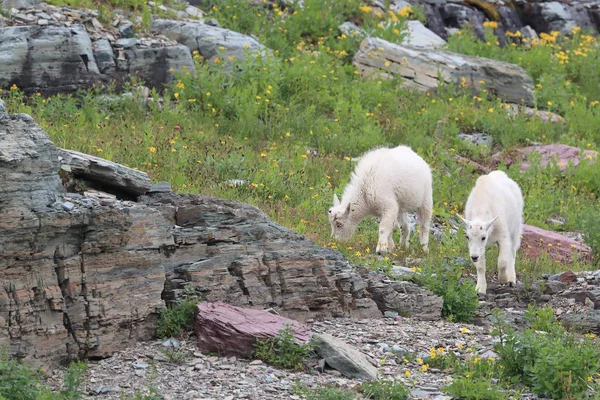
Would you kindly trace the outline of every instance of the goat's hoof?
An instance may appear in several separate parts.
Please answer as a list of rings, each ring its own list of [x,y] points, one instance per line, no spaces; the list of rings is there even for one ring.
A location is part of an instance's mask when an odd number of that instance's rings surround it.
[[[479,300],[483,300],[487,299],[487,294],[485,293],[479,292],[477,293],[478,297]]]
[[[377,255],[381,255],[389,252],[390,251],[390,247],[388,243],[381,243],[377,245],[376,249],[376,253]]]

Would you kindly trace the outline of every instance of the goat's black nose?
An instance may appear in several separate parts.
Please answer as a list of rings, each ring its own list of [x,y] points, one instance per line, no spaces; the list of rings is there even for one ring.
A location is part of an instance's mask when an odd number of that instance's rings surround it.
[[[472,261],[475,262],[479,259],[479,256],[471,256]]]

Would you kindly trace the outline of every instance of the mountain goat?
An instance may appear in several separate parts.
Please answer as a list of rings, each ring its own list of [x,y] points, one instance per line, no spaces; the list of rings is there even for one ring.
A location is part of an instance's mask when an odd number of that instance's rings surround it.
[[[346,187],[341,200],[334,194],[333,207],[328,210],[328,217],[332,230],[331,237],[341,241],[346,241],[352,236],[361,220],[367,216],[376,216],[380,218],[378,243],[375,251],[379,254],[391,251],[394,247],[392,236],[393,230],[397,225],[401,230],[401,241],[406,248],[409,244],[410,226],[407,213],[416,211],[420,222],[420,234],[419,239],[424,251],[428,252],[429,229],[431,221],[433,204],[432,195],[432,176],[428,164],[408,146],[399,146],[394,148],[380,148],[372,150],[363,155],[352,174],[350,182]]]
[[[516,253],[520,246],[520,238],[522,230],[523,198],[521,190],[516,182],[512,181],[503,171],[494,171],[479,177],[467,200],[464,218],[457,214],[464,224],[471,259],[477,270],[477,283],[476,288],[479,293],[485,294],[487,289],[486,277],[485,252],[486,248],[495,244],[499,246],[498,269],[498,278],[501,283],[516,284],[515,262]]]

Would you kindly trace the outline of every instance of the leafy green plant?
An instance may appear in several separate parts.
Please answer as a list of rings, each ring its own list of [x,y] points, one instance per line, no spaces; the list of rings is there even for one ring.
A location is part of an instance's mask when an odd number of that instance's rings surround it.
[[[38,398],[42,392],[40,376],[29,366],[9,356],[5,347],[1,349],[0,356],[0,395],[8,399],[21,400],[33,400]]]
[[[325,386],[313,389],[296,384],[292,389],[292,393],[304,396],[306,400],[357,400],[358,396],[355,392],[347,389],[340,388],[329,386]]]
[[[455,398],[458,398],[466,400],[504,400],[510,398],[510,393],[504,391],[498,390],[496,386],[491,383],[489,379],[481,378],[469,378],[461,376],[453,380],[452,383],[444,388],[445,393]]]
[[[184,291],[183,300],[174,306],[161,309],[159,317],[156,325],[157,335],[162,338],[177,337],[183,333],[193,330],[195,310],[197,305],[201,300],[200,296],[196,295],[190,287],[189,285]]]
[[[53,392],[42,383],[41,374],[37,371],[27,364],[9,356],[5,347],[0,350],[0,397],[9,400],[78,400],[83,398],[83,394],[80,390],[80,387],[83,382],[83,377],[87,371],[87,364],[84,362],[77,362],[71,363],[64,373],[64,380],[63,389],[57,393]]]
[[[60,399],[71,400],[78,400],[83,399],[83,394],[80,390],[81,385],[83,384],[84,376],[88,370],[87,362],[81,361],[77,362],[72,362],[64,373],[64,389],[60,391]]]
[[[374,381],[369,381],[361,384],[358,389],[365,398],[376,400],[405,400],[409,398],[410,392],[403,383],[399,381],[383,380],[378,380]]]
[[[527,314],[528,326],[524,331],[517,331],[505,325],[496,312],[496,327],[493,333],[501,339],[494,348],[500,357],[500,364],[508,375],[521,381],[532,389],[537,395],[558,399],[572,399],[581,398],[594,383],[593,378],[600,368],[600,349],[597,343],[586,337],[580,338],[568,331],[558,322],[552,322],[551,308],[536,310],[530,307]]]
[[[473,281],[462,278],[463,272],[463,266],[445,263],[433,269],[429,268],[425,269],[421,278],[417,278],[423,285],[437,295],[442,297],[444,301],[442,311],[442,316],[452,321],[461,322],[467,322],[471,320],[479,305],[479,301]]]
[[[286,325],[286,327],[280,330],[278,335],[275,337],[257,341],[255,344],[254,357],[261,360],[270,365],[290,369],[301,369],[305,360],[311,355],[313,344],[310,342],[301,344],[297,344],[293,335],[294,331],[290,325]]]

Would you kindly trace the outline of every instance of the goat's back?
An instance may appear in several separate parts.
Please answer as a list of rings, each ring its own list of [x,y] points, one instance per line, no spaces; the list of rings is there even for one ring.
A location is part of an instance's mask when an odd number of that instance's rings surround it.
[[[432,177],[430,167],[420,156],[407,146],[400,146],[393,148],[382,148],[371,150],[362,157],[357,166],[352,180],[354,184],[360,185],[364,191],[375,197],[389,196],[394,195],[398,200],[401,206],[408,209],[415,209],[421,206],[427,197],[431,197],[431,189]]]
[[[522,218],[523,206],[523,198],[521,190],[517,183],[511,179],[503,171],[493,171],[488,174],[480,176],[470,194],[465,207],[465,217],[470,220],[477,218],[486,219],[491,219],[497,215],[513,228],[520,228]]]

